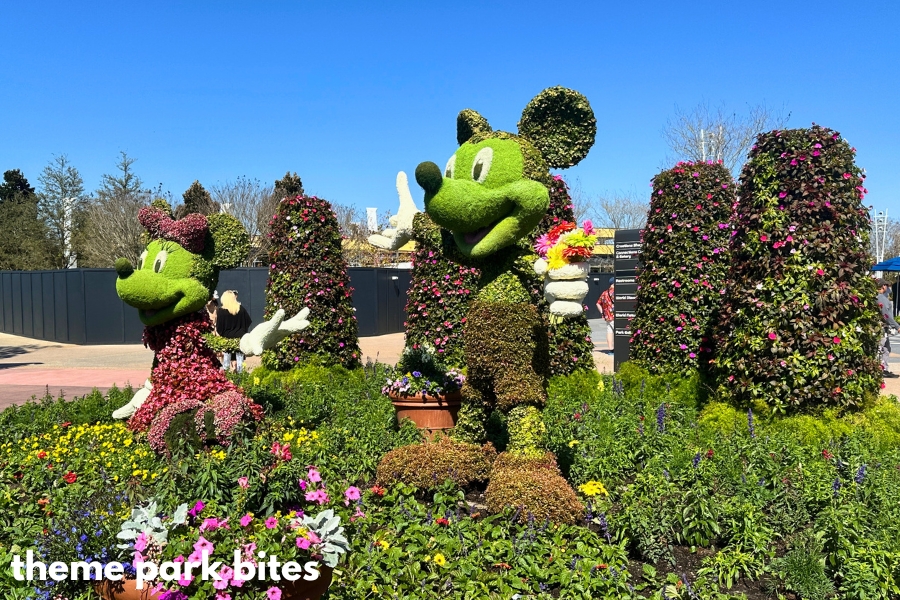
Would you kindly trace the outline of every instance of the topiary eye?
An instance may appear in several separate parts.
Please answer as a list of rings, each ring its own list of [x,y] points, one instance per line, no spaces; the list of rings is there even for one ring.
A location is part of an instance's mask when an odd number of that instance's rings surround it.
[[[159,273],[163,269],[165,265],[168,253],[164,250],[161,250],[157,255],[154,262],[153,267],[155,273]]]
[[[479,183],[484,182],[490,170],[493,154],[493,149],[489,147],[484,147],[476,155],[472,169],[472,179]]]
[[[455,171],[456,154],[450,157],[445,167],[444,176],[448,178],[453,178]]]
[[[145,249],[141,255],[140,255],[137,268],[138,270],[142,269],[146,258],[148,253]]]

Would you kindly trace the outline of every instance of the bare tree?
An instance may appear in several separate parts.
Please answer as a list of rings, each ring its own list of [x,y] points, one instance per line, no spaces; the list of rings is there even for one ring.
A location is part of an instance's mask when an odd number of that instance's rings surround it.
[[[79,172],[69,161],[66,155],[55,156],[38,177],[42,190],[38,193],[40,217],[47,226],[48,248],[53,268],[62,269],[76,266],[76,247],[74,242],[76,231],[84,226],[88,201],[84,194],[83,180]]]
[[[688,111],[683,111],[676,106],[674,118],[667,121],[663,135],[674,155],[666,162],[670,164],[680,160],[702,161],[720,160],[736,177],[756,137],[759,133],[783,127],[790,118],[790,112],[785,117],[783,109],[775,110],[765,105],[748,106],[747,115],[741,115],[725,108],[724,104],[713,110],[707,100]]]
[[[86,212],[86,224],[80,244],[84,251],[85,260],[89,266],[100,267],[112,267],[118,257],[126,257],[136,266],[144,248],[143,229],[138,220],[138,210],[149,203],[154,192],[143,189],[143,183],[133,170],[132,166],[136,159],[131,158],[123,151],[117,164],[118,174],[103,174],[101,185]]]
[[[251,240],[251,249],[246,263],[252,265],[261,264],[268,254],[270,243],[268,235],[270,230],[270,222],[282,197],[274,192],[273,187],[262,184],[259,180],[239,177],[232,181],[211,186],[211,197],[223,210],[239,219],[247,229]]]
[[[389,225],[390,213],[382,214],[378,220],[378,226],[374,232],[369,230],[368,222],[363,213],[358,207],[336,203],[332,203],[332,207],[338,222],[343,239],[343,254],[349,266],[377,266],[397,262],[398,256],[397,252],[383,249],[374,246],[367,241],[370,234],[385,230]]]

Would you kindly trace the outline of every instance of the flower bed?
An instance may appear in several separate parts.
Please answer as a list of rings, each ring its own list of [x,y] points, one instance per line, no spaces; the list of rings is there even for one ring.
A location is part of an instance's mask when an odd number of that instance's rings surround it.
[[[129,390],[67,402],[46,402],[0,412],[0,587],[13,597],[89,599],[88,586],[33,591],[33,585],[11,579],[10,555],[30,549],[55,560],[132,558],[116,536],[134,509],[153,497],[163,515],[173,515],[182,503],[196,511],[173,529],[161,557],[189,556],[202,535],[219,553],[252,542],[289,556],[306,557],[295,518],[331,510],[344,527],[350,550],[336,565],[328,598],[510,598],[515,596],[535,598],[721,598],[744,591],[750,597],[791,593],[809,597],[831,589],[842,598],[891,598],[900,592],[900,409],[891,397],[862,412],[774,419],[771,415],[739,411],[719,402],[697,407],[697,380],[653,376],[628,366],[616,380],[589,372],[552,379],[544,417],[550,448],[585,509],[574,524],[562,525],[515,510],[490,515],[485,505],[483,475],[466,478],[464,489],[435,472],[427,492],[396,481],[375,485],[377,461],[387,452],[419,440],[413,428],[393,429],[393,407],[381,393],[385,371],[309,367],[281,374],[261,369],[242,378],[242,386],[268,413],[256,431],[175,459],[153,453],[144,436],[109,421],[107,415],[130,396]],[[239,589],[217,589],[212,584],[180,586],[190,600],[226,594],[237,600]],[[493,461],[493,448],[472,455]],[[269,599],[264,586],[248,597]],[[497,451],[503,451],[503,433],[496,434]]]

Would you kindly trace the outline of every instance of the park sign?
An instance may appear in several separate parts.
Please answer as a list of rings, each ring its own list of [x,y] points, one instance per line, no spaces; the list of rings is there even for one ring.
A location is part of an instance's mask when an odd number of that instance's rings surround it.
[[[631,323],[634,317],[637,304],[638,274],[640,270],[639,257],[642,245],[640,228],[629,230],[616,230],[614,240],[614,259],[615,282],[614,305],[614,370],[618,371],[620,365],[629,359],[630,351],[630,341],[632,336]]]

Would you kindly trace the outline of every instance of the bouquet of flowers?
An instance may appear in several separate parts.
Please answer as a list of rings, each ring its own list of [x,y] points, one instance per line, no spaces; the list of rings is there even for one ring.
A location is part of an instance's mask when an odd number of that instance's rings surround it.
[[[589,269],[588,259],[597,240],[591,221],[586,220],[579,229],[575,223],[564,221],[536,240],[535,249],[539,257],[534,266],[536,274],[545,276],[544,287],[545,298],[550,305],[551,314],[560,317],[573,317],[581,314],[583,310],[582,302],[588,291],[586,279]]]
[[[395,368],[388,369],[386,384],[382,389],[383,394],[388,395],[392,393],[396,395],[411,396],[421,393],[426,396],[434,396],[460,390],[465,380],[465,375],[457,369],[447,367],[433,346],[426,344],[416,348],[405,348],[400,360]]]

